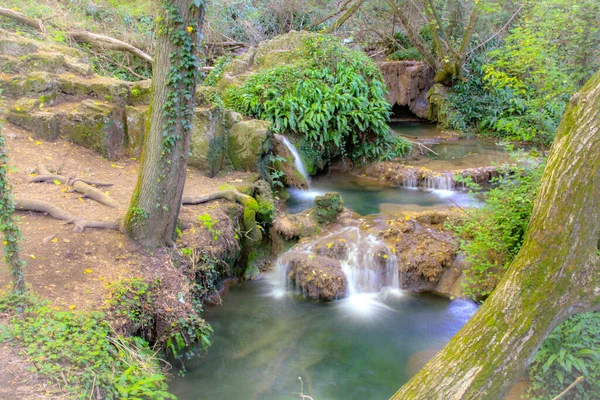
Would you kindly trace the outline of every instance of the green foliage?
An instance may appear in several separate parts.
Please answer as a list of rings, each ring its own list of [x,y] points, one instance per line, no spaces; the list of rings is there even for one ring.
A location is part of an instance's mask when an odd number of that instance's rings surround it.
[[[215,225],[220,221],[217,219],[213,219],[211,215],[207,213],[198,216],[198,220],[201,222],[203,227],[211,234],[214,241],[217,241],[221,232],[215,228]]]
[[[136,327],[136,333],[150,339],[150,332],[153,328],[153,300],[152,291],[158,287],[159,281],[148,283],[140,278],[129,278],[110,284],[109,289],[111,296],[108,302],[108,306],[117,318],[125,318]]]
[[[213,68],[204,80],[203,85],[208,86],[215,86],[218,81],[221,77],[225,69],[232,59],[230,56],[224,56],[218,58],[215,63]]]
[[[584,380],[569,392],[568,399],[597,399],[600,392],[600,313],[595,312],[577,314],[569,318],[559,325],[546,339],[534,357],[528,371],[532,386],[529,394],[532,399],[539,400],[553,399],[579,377],[583,376]]]
[[[471,130],[484,135],[507,139],[533,142],[543,146],[549,145],[571,95],[600,67],[600,29],[596,23],[600,10],[600,3],[593,0],[579,0],[574,2],[565,0],[546,0],[530,3],[526,9],[526,15],[501,43],[490,43],[491,51],[475,56],[467,66],[469,71],[461,82],[457,82],[441,119],[450,128],[461,131]]]
[[[8,156],[4,136],[0,133],[0,230],[3,234],[4,259],[9,269],[13,284],[13,290],[18,293],[25,292],[24,271],[26,264],[20,257],[20,242],[23,236],[13,218],[13,214],[15,207],[11,192],[11,186],[8,180]],[[0,130],[3,128],[0,122]],[[3,94],[0,90],[0,96]]]
[[[469,210],[469,214],[462,224],[452,226],[462,238],[460,247],[465,256],[465,261],[470,266],[466,272],[465,293],[476,298],[487,297],[494,288],[497,282],[520,249],[529,221],[544,165],[532,160],[520,160],[517,165],[510,168],[507,176],[493,180],[495,187],[483,195],[486,204],[481,208]]]
[[[76,312],[56,311],[46,303],[41,303],[27,297],[7,297],[0,299],[0,311],[14,313],[5,335],[22,345],[26,354],[36,366],[37,373],[62,386],[65,382],[72,398],[87,399],[98,390],[103,398],[112,399],[141,398],[164,399],[175,399],[167,390],[167,380],[160,370],[160,364],[154,353],[143,339],[136,337],[125,338],[116,334],[105,320],[105,315],[100,312]]]
[[[292,51],[287,64],[257,71],[240,87],[230,89],[225,100],[226,105],[243,114],[272,122],[273,129],[278,132],[293,131],[300,135],[317,151],[333,156],[339,154],[350,156],[353,160],[361,162],[377,159],[387,153],[404,147],[397,144],[403,140],[391,135],[387,123],[390,107],[384,96],[386,89],[380,70],[375,63],[362,53],[348,49],[335,37],[313,34],[306,37],[302,46]]]

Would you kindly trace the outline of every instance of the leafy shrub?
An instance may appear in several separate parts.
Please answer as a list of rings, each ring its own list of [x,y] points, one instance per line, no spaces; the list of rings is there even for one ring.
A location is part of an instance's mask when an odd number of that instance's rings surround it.
[[[0,299],[0,310],[4,312],[16,312],[2,339],[14,340],[24,346],[24,350],[36,366],[39,374],[60,385],[67,383],[66,388],[74,398],[87,399],[98,390],[103,398],[112,399],[134,398],[171,399],[176,398],[167,391],[167,380],[161,371],[159,362],[145,340],[138,337],[125,338],[116,334],[105,320],[104,314],[100,312],[81,312],[57,311],[51,308],[48,303],[41,303],[27,297]]]
[[[340,154],[350,156],[355,162],[377,159],[385,154],[403,151],[407,147],[402,139],[391,135],[387,122],[391,107],[385,98],[386,87],[379,69],[375,63],[362,53],[348,49],[336,38],[324,35],[310,34],[305,37],[303,44],[292,51],[286,62],[272,68],[261,69],[251,75],[241,87],[229,89],[225,101],[226,105],[243,114],[272,122],[274,130],[281,132],[288,130],[300,134],[313,148],[330,157]],[[405,153],[399,153],[392,156],[399,156]]]
[[[600,313],[594,312],[577,314],[572,316],[559,325],[546,339],[534,357],[528,371],[532,386],[529,395],[536,400],[553,399],[580,376],[585,379],[569,392],[568,399],[597,399],[600,392]]]
[[[544,165],[526,160],[522,160],[519,164],[510,168],[507,176],[492,180],[496,186],[483,195],[486,204],[482,208],[470,210],[468,218],[460,225],[452,226],[462,238],[460,247],[470,268],[465,271],[466,277],[464,290],[466,294],[476,298],[481,298],[489,295],[504,272],[519,251],[526,231],[543,170]]]
[[[107,304],[112,313],[118,318],[124,318],[128,321],[128,325],[135,325],[133,331],[147,339],[151,339],[150,331],[153,327],[153,305],[154,301],[152,293],[158,285],[158,281],[148,283],[144,280],[140,278],[125,279],[109,284],[109,290],[111,294]]]

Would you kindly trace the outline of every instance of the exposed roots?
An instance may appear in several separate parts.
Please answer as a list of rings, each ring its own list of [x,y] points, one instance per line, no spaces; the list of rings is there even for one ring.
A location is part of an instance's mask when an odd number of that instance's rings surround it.
[[[105,186],[103,187],[112,186],[112,184],[103,183],[92,181],[87,181],[83,179],[67,177],[62,175],[52,174],[43,164],[39,164],[37,168],[39,175],[32,178],[29,182],[37,182],[52,183],[56,181],[72,187],[74,191],[111,208],[121,208],[120,204],[100,190],[90,185]]]
[[[44,213],[56,219],[65,221],[66,224],[74,224],[74,232],[82,232],[87,228],[107,229],[121,231],[119,221],[96,221],[83,219],[75,216],[68,212],[49,203],[39,200],[15,199],[15,210],[22,211],[30,211]]]

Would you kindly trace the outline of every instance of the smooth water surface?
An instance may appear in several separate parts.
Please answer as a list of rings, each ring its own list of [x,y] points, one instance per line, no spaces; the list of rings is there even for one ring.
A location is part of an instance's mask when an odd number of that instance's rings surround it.
[[[437,124],[429,123],[425,121],[411,121],[409,122],[391,122],[389,125],[392,130],[400,135],[415,139],[427,139],[436,138],[440,137],[444,135],[442,131],[438,129]]]
[[[305,300],[292,292],[277,296],[273,296],[273,287],[268,278],[233,287],[225,298],[223,306],[206,310],[205,317],[214,329],[213,343],[205,356],[187,365],[189,373],[183,378],[175,378],[170,385],[172,392],[182,400],[202,399],[223,400],[244,399],[277,400],[298,398],[299,386],[298,376],[304,379],[304,394],[312,396],[316,400],[387,399],[410,378],[409,364],[422,364],[424,355],[440,348],[461,328],[476,310],[476,306],[469,301],[457,300],[452,301],[432,296],[385,291],[381,294],[365,294],[330,303],[317,303]]]
[[[480,204],[466,193],[460,191],[432,190],[426,190],[403,187],[393,187],[371,179],[359,177],[348,173],[333,172],[312,178],[310,190],[303,190],[289,189],[291,197],[286,203],[286,211],[290,213],[296,213],[313,206],[315,197],[331,191],[340,193],[344,202],[344,206],[362,215],[379,214],[384,205],[399,205],[412,210],[431,207],[440,207],[458,205],[462,207],[474,206]]]

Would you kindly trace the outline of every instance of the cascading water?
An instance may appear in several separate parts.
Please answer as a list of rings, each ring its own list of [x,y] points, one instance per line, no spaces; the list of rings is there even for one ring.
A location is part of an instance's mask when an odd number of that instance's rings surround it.
[[[295,146],[291,143],[287,137],[281,135],[277,135],[278,137],[288,149],[292,154],[294,158],[294,164],[296,168],[300,173],[304,177],[309,184],[310,182],[310,177],[306,168],[298,151]]]
[[[402,181],[402,186],[409,188],[416,189],[420,187],[429,190],[444,190],[448,191],[454,189],[456,185],[453,173],[444,171],[433,175],[424,177],[422,183],[420,183],[416,175],[409,175],[405,177],[403,183]]]
[[[347,280],[347,296],[351,298],[365,294],[377,294],[384,288],[399,289],[399,279],[397,257],[387,244],[378,239],[372,234],[364,232],[357,226],[350,226],[341,228],[308,242],[300,243],[292,248],[289,252],[278,258],[276,265],[276,273],[273,277],[277,295],[282,295],[290,289],[290,280],[288,274],[290,256],[299,255],[311,258],[322,256],[334,258],[338,261]],[[336,242],[338,247],[333,247]]]

